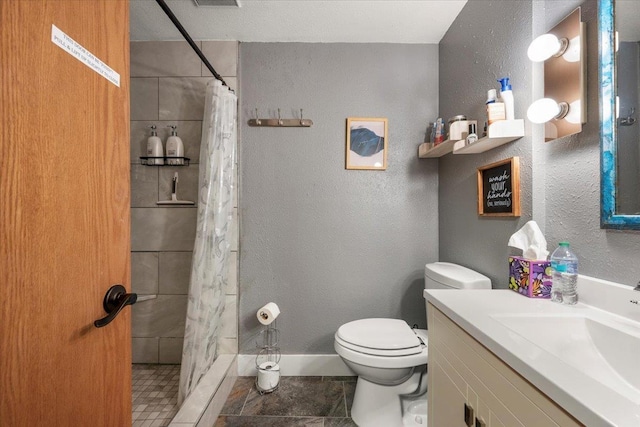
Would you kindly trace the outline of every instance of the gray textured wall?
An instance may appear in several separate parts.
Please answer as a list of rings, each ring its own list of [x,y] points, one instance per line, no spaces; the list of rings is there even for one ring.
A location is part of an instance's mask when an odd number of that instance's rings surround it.
[[[545,145],[547,214],[546,235],[549,241],[554,243],[566,239],[572,244],[579,258],[581,273],[634,286],[640,279],[640,272],[637,267],[640,256],[640,232],[603,230],[599,228],[600,202],[599,121],[597,14],[597,2],[593,0],[583,1],[572,0],[568,1],[547,1],[545,15],[547,26],[552,27],[577,6],[582,6],[582,19],[587,22],[588,123],[583,127],[583,132]]]
[[[241,222],[239,327],[240,331],[240,353],[255,352],[255,333],[259,330],[255,315],[257,308],[269,301],[276,301],[283,312],[277,324],[281,332],[281,345],[283,353],[333,353],[333,335],[340,325],[351,320],[366,317],[399,317],[425,326],[425,315],[422,295],[424,263],[438,260],[438,163],[433,160],[417,160],[417,145],[423,141],[427,123],[436,116],[438,108],[438,49],[437,45],[244,43],[240,47],[241,116],[240,173]],[[386,171],[357,171],[344,169],[346,117],[387,117],[389,121],[388,167]],[[247,126],[247,119],[255,117],[255,107],[261,117],[277,117],[277,107],[282,109],[282,117],[298,116],[300,107],[315,124],[310,128],[256,128]]]
[[[508,283],[507,242],[511,234],[532,218],[532,128],[525,120],[525,137],[487,152],[475,155],[448,155],[440,159],[439,190],[440,259],[464,265],[491,277],[494,287],[506,288]],[[440,116],[446,119],[458,114],[464,114],[483,123],[486,119],[485,104],[488,89],[500,87],[496,80],[507,76],[511,78],[514,93],[516,118],[524,118],[528,106],[531,102],[531,77],[534,70],[526,55],[532,32],[532,6],[530,1],[474,1],[468,2],[440,43]],[[515,156],[520,156],[521,178],[521,218],[478,217],[477,212],[477,198],[476,177],[478,167]]]
[[[596,0],[538,1],[474,1],[468,2],[440,44],[440,115],[444,117],[462,113],[477,117],[484,117],[483,102],[488,87],[494,87],[493,78],[503,74],[512,76],[516,101],[516,117],[525,117],[527,107],[541,92],[542,75],[526,58],[527,45],[536,36],[553,27],[577,6],[582,6],[583,21],[587,21],[587,75],[588,121],[582,133],[544,144],[538,128],[527,123],[524,138],[483,154],[468,157],[449,155],[441,159],[439,180],[440,258],[469,266],[491,277],[495,287],[506,288],[508,270],[505,257],[510,253],[506,245],[510,235],[529,219],[534,218],[543,229],[552,251],[560,240],[569,240],[579,256],[581,273],[630,285],[638,281],[637,261],[640,257],[640,233],[629,231],[607,231],[599,228],[600,202],[599,155],[597,4]],[[521,156],[522,215],[521,219],[486,219],[476,216],[476,198],[475,175],[477,167],[515,155]]]

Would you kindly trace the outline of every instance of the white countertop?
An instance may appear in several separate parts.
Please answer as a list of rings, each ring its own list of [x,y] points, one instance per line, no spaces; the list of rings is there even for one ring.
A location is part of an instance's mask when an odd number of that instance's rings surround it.
[[[581,275],[578,284],[581,302],[574,306],[568,306],[541,299],[531,299],[510,290],[424,290],[424,297],[482,344],[586,426],[640,427],[640,393],[620,377],[610,379],[610,384],[606,385],[572,365],[572,361],[560,359],[504,325],[493,316],[506,314],[553,315],[584,315],[594,319],[616,319],[622,324],[636,324],[640,317],[640,305],[631,303],[630,297],[640,298],[640,293],[632,291],[630,287],[618,285]],[[602,289],[603,285],[612,284],[614,288]],[[640,354],[635,354],[638,364],[640,370]],[[616,315],[604,310],[613,308]],[[535,333],[535,325],[531,325],[531,333]]]

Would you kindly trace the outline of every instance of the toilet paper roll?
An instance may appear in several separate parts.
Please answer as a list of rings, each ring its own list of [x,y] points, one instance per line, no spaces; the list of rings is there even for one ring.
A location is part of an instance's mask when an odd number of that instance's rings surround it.
[[[270,302],[264,306],[259,309],[257,313],[257,317],[260,323],[264,325],[268,325],[272,323],[280,314],[280,310],[276,303]]]
[[[258,369],[257,382],[258,389],[262,391],[270,391],[274,389],[278,385],[280,377],[280,369],[278,363],[269,362],[265,362],[260,365]]]

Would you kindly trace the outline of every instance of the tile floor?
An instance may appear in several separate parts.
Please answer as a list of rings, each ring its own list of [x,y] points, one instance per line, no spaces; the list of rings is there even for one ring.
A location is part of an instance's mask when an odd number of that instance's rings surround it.
[[[214,427],[338,427],[356,427],[350,416],[357,377],[282,377],[278,388],[273,393],[259,395],[254,384],[256,377],[239,377],[222,410]]]
[[[180,365],[173,365],[133,364],[132,369],[132,391],[133,427],[159,427],[168,426],[178,410],[177,401],[178,385],[180,373]]]

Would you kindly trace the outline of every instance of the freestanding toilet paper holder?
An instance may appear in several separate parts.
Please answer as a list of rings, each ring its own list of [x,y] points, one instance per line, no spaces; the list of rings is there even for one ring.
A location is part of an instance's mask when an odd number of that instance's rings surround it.
[[[270,393],[276,390],[279,384],[280,374],[279,362],[281,357],[280,349],[278,345],[279,331],[276,327],[276,319],[271,324],[265,325],[264,329],[260,332],[261,339],[256,340],[256,346],[260,349],[256,358],[256,362],[257,374],[255,383],[257,391],[261,394]]]

